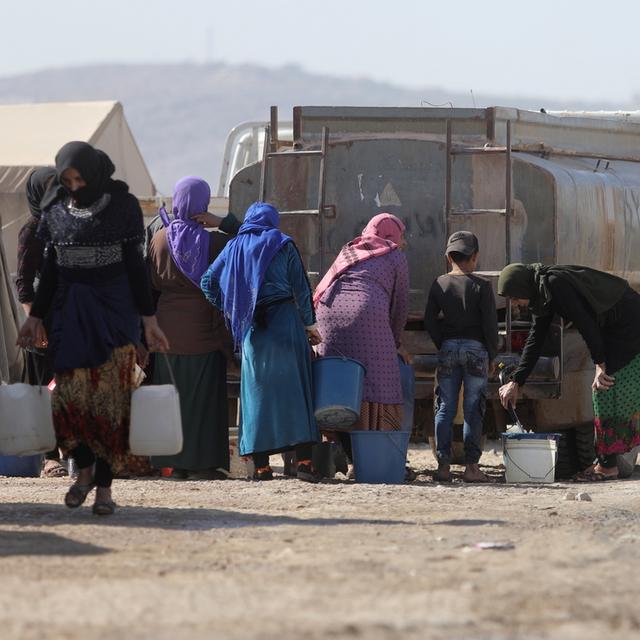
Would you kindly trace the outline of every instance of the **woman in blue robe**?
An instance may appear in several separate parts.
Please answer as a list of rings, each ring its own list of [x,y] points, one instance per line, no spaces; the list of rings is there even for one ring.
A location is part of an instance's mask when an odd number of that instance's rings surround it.
[[[297,475],[301,480],[317,482],[319,477],[311,462],[311,445],[320,439],[313,412],[310,344],[317,344],[322,340],[316,328],[311,290],[300,255],[292,239],[279,231],[279,214],[274,207],[265,203],[257,202],[250,206],[236,238],[230,241],[219,256],[202,277],[201,286],[206,298],[221,310],[232,333],[235,345],[242,353],[241,390],[240,456],[252,455],[256,466],[255,479],[272,479],[268,455],[295,448],[298,462]]]

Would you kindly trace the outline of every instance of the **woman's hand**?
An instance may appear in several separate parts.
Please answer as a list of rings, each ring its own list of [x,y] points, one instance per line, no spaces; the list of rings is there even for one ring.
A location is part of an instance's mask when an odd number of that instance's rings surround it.
[[[510,406],[511,407],[515,407],[517,400],[518,396],[519,386],[516,382],[512,381],[504,385],[499,388],[499,394],[501,403],[504,408],[508,410]]]
[[[220,217],[208,212],[204,212],[202,213],[191,215],[191,219],[201,224],[205,227],[212,228],[218,228],[222,222],[224,218]]]
[[[155,315],[151,316],[143,316],[143,323],[145,332],[145,336],[148,348],[150,352],[156,351],[165,352],[169,350],[169,343],[164,333],[159,326]]]
[[[398,355],[399,355],[405,364],[410,365],[411,363],[411,356],[404,346],[400,346],[397,350]]]
[[[322,342],[322,338],[315,324],[305,328],[306,333],[310,344],[313,346],[320,344]]]
[[[592,384],[592,390],[597,391],[607,390],[613,386],[615,382],[615,378],[606,374],[606,367],[604,363],[596,364],[596,369],[593,383]]]
[[[19,346],[25,348],[29,347],[46,348],[48,344],[47,334],[41,319],[36,317],[30,316],[24,322],[19,332],[16,343]]]

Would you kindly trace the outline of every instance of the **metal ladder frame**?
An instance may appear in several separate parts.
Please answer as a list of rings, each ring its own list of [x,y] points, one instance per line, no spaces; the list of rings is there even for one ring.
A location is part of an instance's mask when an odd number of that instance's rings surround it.
[[[320,273],[324,275],[324,252],[324,227],[325,207],[326,169],[326,156],[329,138],[329,130],[326,126],[322,128],[321,146],[320,150],[297,150],[277,151],[278,138],[277,127],[277,107],[271,107],[271,123],[265,127],[265,138],[261,168],[260,189],[260,201],[267,201],[267,176],[269,160],[278,157],[291,157],[296,158],[319,157],[320,163],[318,181],[318,196],[316,209],[309,209],[286,211],[279,211],[281,215],[318,215],[319,231]]]
[[[450,234],[449,220],[451,215],[469,215],[485,213],[499,214],[505,216],[505,259],[507,265],[511,262],[511,218],[513,214],[512,167],[511,120],[506,121],[506,146],[492,147],[460,147],[454,148],[452,142],[452,126],[451,119],[446,119],[446,153],[445,176],[445,204],[444,208],[446,237],[448,238]],[[458,155],[483,155],[486,154],[505,154],[505,207],[501,209],[452,209],[451,203],[453,156]],[[512,322],[511,304],[507,304],[505,309],[506,343],[507,352],[511,352]]]

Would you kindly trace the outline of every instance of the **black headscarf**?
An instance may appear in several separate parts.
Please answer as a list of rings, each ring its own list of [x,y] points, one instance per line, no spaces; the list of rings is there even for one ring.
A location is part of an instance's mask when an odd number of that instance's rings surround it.
[[[47,191],[52,188],[55,182],[57,174],[56,169],[52,167],[42,167],[32,172],[27,179],[26,190],[26,195],[31,214],[37,219],[41,218],[42,210],[41,204]]]
[[[625,279],[592,268],[576,265],[544,265],[539,263],[529,264],[512,263],[501,271],[498,281],[498,295],[529,300],[529,307],[534,315],[547,315],[550,311],[551,294],[548,284],[548,277],[552,275],[557,276],[569,282],[585,299],[596,315],[599,316],[614,306],[622,297],[629,285]]]
[[[128,186],[125,182],[111,178],[115,170],[115,166],[107,154],[85,142],[75,141],[65,144],[56,155],[55,162],[57,177],[55,188],[48,191],[41,204],[43,209],[48,207],[61,196],[65,194],[70,195],[78,206],[85,207],[90,205],[106,193],[124,192],[128,191]],[[86,183],[84,187],[72,192],[63,185],[61,178],[63,172],[71,168],[75,169]]]

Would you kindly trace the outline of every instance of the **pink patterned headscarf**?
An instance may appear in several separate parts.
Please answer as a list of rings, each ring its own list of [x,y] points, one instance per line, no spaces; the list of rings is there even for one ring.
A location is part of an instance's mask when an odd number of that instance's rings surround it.
[[[334,262],[317,287],[312,300],[316,306],[325,292],[332,284],[336,280],[352,266],[369,258],[386,254],[397,249],[405,229],[404,223],[394,215],[387,213],[382,213],[373,217],[362,231],[362,235],[344,245]]]

